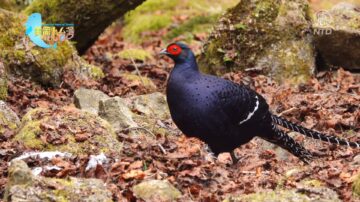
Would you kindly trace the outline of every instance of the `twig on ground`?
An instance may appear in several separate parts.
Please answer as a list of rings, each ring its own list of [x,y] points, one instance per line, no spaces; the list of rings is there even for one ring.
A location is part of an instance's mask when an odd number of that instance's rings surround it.
[[[135,68],[137,75],[138,75],[143,86],[146,88],[145,82],[144,82],[139,70],[139,69],[132,57],[130,57],[131,60]]]

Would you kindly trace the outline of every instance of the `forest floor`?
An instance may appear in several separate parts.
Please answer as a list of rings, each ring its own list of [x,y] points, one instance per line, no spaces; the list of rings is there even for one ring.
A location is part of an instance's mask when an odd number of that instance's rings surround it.
[[[135,140],[119,132],[119,137],[124,143],[120,161],[111,161],[107,164],[100,166],[92,173],[84,173],[84,168],[89,157],[83,156],[71,160],[57,159],[54,163],[66,168],[62,173],[46,173],[46,176],[54,176],[63,178],[68,176],[100,178],[104,180],[116,199],[134,201],[136,199],[131,190],[132,186],[147,178],[165,178],[182,192],[184,201],[222,201],[227,195],[246,194],[268,189],[297,189],[306,192],[302,187],[306,183],[316,186],[325,186],[335,191],[343,201],[360,201],[358,197],[353,194],[351,186],[356,175],[360,173],[360,149],[336,146],[310,139],[300,135],[295,135],[295,139],[315,154],[315,158],[309,165],[305,165],[296,158],[283,151],[269,147],[261,140],[255,139],[235,150],[241,160],[238,164],[232,165],[228,154],[221,155],[216,159],[211,158],[203,143],[196,139],[187,138],[179,132],[176,136],[157,136],[157,138],[147,142]],[[46,88],[22,78],[11,78],[9,85],[9,96],[6,101],[21,118],[28,109],[40,106],[63,106],[73,103],[73,91],[82,86],[100,90],[111,96],[121,96],[126,97],[138,94],[151,93],[141,83],[128,81],[121,76],[123,72],[135,72],[135,63],[141,75],[152,79],[157,87],[156,91],[164,93],[167,79],[173,65],[170,60],[156,54],[167,45],[161,40],[167,31],[163,30],[145,33],[152,39],[139,45],[125,42],[120,35],[121,25],[115,25],[104,33],[85,55],[85,59],[91,63],[102,67],[106,76],[100,81],[91,80],[83,81],[70,72],[65,73],[61,88]],[[266,98],[272,111],[306,127],[329,134],[338,136],[354,141],[360,141],[360,76],[341,70],[320,73],[308,83],[297,86],[286,84],[279,85],[267,77],[254,72],[235,72],[224,75],[224,78],[248,85]],[[15,131],[7,131],[0,146],[2,151],[0,163],[0,196],[2,197],[7,175],[8,161],[26,150],[9,142]],[[132,61],[114,57],[111,61],[107,56],[132,47],[140,48],[152,53],[152,57],[144,61]],[[206,33],[196,35],[191,46],[195,52],[199,52],[202,40],[206,37]],[[33,166],[41,164],[40,159],[27,162]],[[162,151],[158,144],[162,145],[166,152]]]

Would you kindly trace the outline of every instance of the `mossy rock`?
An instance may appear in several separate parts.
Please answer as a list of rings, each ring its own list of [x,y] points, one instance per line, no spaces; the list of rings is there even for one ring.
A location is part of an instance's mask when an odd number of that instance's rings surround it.
[[[62,82],[62,76],[65,69],[74,70],[74,72],[80,73],[89,77],[98,79],[104,76],[101,69],[85,62],[82,58],[78,56],[76,51],[72,44],[68,41],[63,42],[58,44],[57,48],[43,48],[36,46],[26,37],[24,24],[28,18],[24,15],[0,9],[0,32],[2,33],[0,36],[0,50],[1,48],[0,58],[4,63],[4,65],[8,72],[16,75],[20,75],[26,78],[30,78],[44,85],[57,86]]]
[[[144,50],[140,49],[127,49],[118,53],[117,56],[118,56],[123,59],[131,60],[131,59],[135,60],[144,61],[152,58],[152,55],[148,52]]]
[[[113,129],[109,123],[96,115],[70,107],[65,107],[53,110],[42,108],[31,109],[23,118],[18,134],[16,134],[13,140],[19,142],[25,146],[32,149],[44,151],[59,151],[77,154],[99,154],[101,153],[118,155],[123,145],[118,141]]]
[[[6,129],[12,130],[15,131],[19,125],[20,123],[19,119],[15,112],[12,111],[6,104],[6,103],[0,100],[0,136],[4,133]]]
[[[309,7],[307,1],[303,0],[290,1],[270,0],[261,1],[259,0],[244,0],[221,17],[220,21],[210,36],[204,47],[204,51],[199,58],[199,66],[202,71],[220,75],[226,72],[236,70],[255,69],[273,77],[280,82],[287,80],[293,83],[297,83],[306,82],[313,73],[315,66],[315,57],[311,34],[307,34],[311,26],[309,12]]]
[[[106,189],[105,183],[98,179],[84,179],[71,177],[66,179],[49,178],[38,176],[34,176],[25,162],[20,160],[16,160],[11,162],[9,169],[9,179],[5,191],[4,201],[24,201],[25,198],[28,201],[49,201],[62,202],[66,201],[93,202],[100,201],[109,202],[113,201],[111,192]]]

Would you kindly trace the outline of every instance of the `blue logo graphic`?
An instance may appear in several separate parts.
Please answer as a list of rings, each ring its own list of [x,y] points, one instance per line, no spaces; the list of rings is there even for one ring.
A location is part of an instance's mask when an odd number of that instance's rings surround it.
[[[41,14],[39,13],[33,13],[33,14],[29,16],[27,21],[25,24],[26,32],[25,32],[26,34],[34,44],[43,48],[48,48],[52,47],[55,48],[57,47],[57,43],[55,43],[52,45],[47,44],[45,41],[44,42],[41,36],[43,35],[38,35],[36,32],[36,30],[41,29],[42,25],[42,21]]]

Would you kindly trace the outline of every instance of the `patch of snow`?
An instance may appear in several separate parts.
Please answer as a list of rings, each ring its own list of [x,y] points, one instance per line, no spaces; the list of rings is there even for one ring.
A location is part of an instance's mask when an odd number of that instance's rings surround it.
[[[39,175],[42,171],[43,170],[42,167],[36,167],[32,170],[32,174],[35,176]]]
[[[16,158],[12,159],[12,161],[15,160],[21,160],[30,158],[51,159],[58,156],[59,157],[64,157],[69,158],[73,155],[72,154],[64,152],[54,151],[47,151],[45,152],[27,152]]]
[[[103,154],[105,153],[102,153],[98,155],[90,155],[90,159],[85,169],[85,171],[87,171],[93,168],[96,168],[97,165],[102,165],[102,164],[107,162],[107,157]]]

